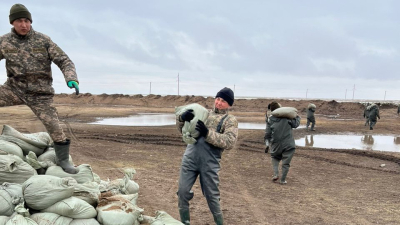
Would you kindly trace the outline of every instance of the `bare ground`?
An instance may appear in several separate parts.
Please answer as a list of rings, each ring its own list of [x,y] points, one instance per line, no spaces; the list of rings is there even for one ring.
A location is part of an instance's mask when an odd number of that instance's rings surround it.
[[[256,225],[275,224],[400,224],[400,166],[400,153],[334,149],[324,149],[301,147],[297,148],[287,180],[288,184],[283,186],[271,182],[272,168],[269,156],[263,152],[263,130],[241,130],[235,149],[223,153],[220,176],[221,201],[226,224],[252,224]],[[76,164],[88,163],[102,179],[122,178],[121,168],[132,167],[138,171],[134,178],[140,186],[139,207],[144,208],[144,214],[154,216],[155,210],[164,210],[176,218],[179,218],[176,195],[180,164],[185,146],[174,126],[152,127],[106,126],[86,124],[100,117],[116,117],[130,115],[141,112],[158,112],[173,113],[176,106],[197,102],[209,108],[212,107],[213,99],[193,96],[155,96],[97,95],[85,94],[77,96],[63,94],[56,96],[55,101],[63,127],[68,137],[72,139],[71,154]],[[396,115],[397,109],[394,105],[381,105],[381,118],[373,131],[369,131],[364,125],[363,112],[363,105],[356,103],[341,103],[334,101],[316,100],[312,102],[317,105],[317,130],[314,134],[366,134],[399,136],[400,118]],[[46,130],[26,105],[0,108],[0,122],[14,127],[22,132],[31,133]],[[264,123],[264,112],[271,99],[258,99],[254,100],[237,100],[231,112],[241,122],[253,122]],[[195,196],[191,203],[192,224],[214,224],[206,202],[201,193],[200,185],[197,181],[194,187]],[[300,123],[305,124],[305,109],[309,101],[278,100],[282,105],[296,107],[303,119]],[[309,134],[303,129],[295,129],[294,133],[297,138]]]

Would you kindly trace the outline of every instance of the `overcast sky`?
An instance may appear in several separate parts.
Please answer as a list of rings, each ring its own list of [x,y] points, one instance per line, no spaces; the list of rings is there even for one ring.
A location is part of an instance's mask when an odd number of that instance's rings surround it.
[[[102,0],[58,1],[50,0],[18,1],[0,0],[0,30],[2,35],[10,31],[9,10],[14,3],[23,3],[32,14],[34,29],[47,35],[64,50],[75,63],[82,93],[103,94],[149,94],[151,89],[151,94],[178,95],[178,73],[179,75],[179,95],[200,95],[213,96],[224,86],[234,89],[237,96],[311,98],[345,99],[354,99],[391,100],[400,100],[400,16],[398,12],[400,1],[380,0],[327,1],[315,0],[281,0],[240,1],[232,0],[215,1],[205,0],[190,0],[116,1]],[[54,87],[57,93],[73,93],[66,85],[60,70],[53,64]],[[0,83],[7,79],[2,59],[0,71]]]

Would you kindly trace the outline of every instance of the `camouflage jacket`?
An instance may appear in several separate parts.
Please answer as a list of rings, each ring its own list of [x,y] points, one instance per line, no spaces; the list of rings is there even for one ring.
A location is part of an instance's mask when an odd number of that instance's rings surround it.
[[[31,27],[31,30],[27,35],[23,36],[18,35],[12,27],[11,32],[0,37],[0,59],[6,59],[6,64],[7,76],[10,78],[24,78],[28,79],[28,76],[34,76],[52,81],[51,63],[54,62],[60,69],[64,75],[66,82],[73,80],[79,83],[74,64],[63,50],[59,47],[47,36],[39,32],[35,31]]]
[[[229,115],[227,109],[223,110],[214,109],[210,110],[208,118],[205,124],[209,130],[208,134],[206,138],[206,142],[214,146],[219,148],[228,150],[233,148],[237,140],[238,136],[238,123],[236,119],[233,115]],[[176,122],[179,131],[180,133],[185,122],[181,120],[180,115],[177,115]],[[225,115],[228,115],[225,119],[222,125],[219,134],[217,131],[217,127],[221,120]]]

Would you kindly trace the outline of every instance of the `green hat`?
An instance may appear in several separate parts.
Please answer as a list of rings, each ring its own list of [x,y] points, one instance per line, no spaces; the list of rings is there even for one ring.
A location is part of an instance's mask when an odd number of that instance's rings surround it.
[[[21,4],[15,4],[11,7],[10,12],[9,18],[10,20],[10,24],[12,24],[14,20],[21,18],[26,18],[30,20],[32,24],[32,19],[31,14],[25,6]]]

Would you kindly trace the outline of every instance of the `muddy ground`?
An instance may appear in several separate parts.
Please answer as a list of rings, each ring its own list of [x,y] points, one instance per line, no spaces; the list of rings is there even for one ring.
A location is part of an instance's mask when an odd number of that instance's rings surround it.
[[[400,224],[400,153],[353,150],[323,149],[304,147],[297,148],[287,180],[287,185],[276,184],[271,182],[272,170],[269,155],[264,153],[263,130],[240,130],[238,141],[234,149],[223,153],[220,176],[221,201],[226,224],[230,225],[243,224],[261,225],[270,224]],[[179,218],[176,195],[180,164],[185,147],[175,126],[153,127],[135,127],[92,125],[86,124],[100,117],[120,117],[142,112],[158,112],[173,113],[176,106],[197,102],[208,108],[212,107],[213,99],[193,96],[156,96],[97,95],[83,94],[78,96],[62,94],[56,96],[55,102],[64,131],[72,141],[71,154],[76,164],[90,164],[95,172],[103,179],[122,178],[121,168],[132,167],[138,172],[133,179],[141,186],[138,206],[144,209],[144,214],[154,216],[155,210],[164,210],[176,218]],[[317,107],[316,117],[317,123],[315,134],[327,134],[388,135],[399,136],[400,118],[396,115],[397,109],[394,105],[386,104],[381,105],[381,118],[372,132],[364,126],[363,105],[359,103],[341,103],[334,101],[312,100]],[[32,133],[46,130],[26,105],[0,108],[0,123],[10,125],[22,132]],[[264,123],[264,114],[267,105],[272,99],[258,99],[248,100],[238,99],[230,112],[236,116],[239,122],[253,122]],[[190,203],[192,224],[214,224],[206,202],[201,193],[200,185],[197,181],[194,187],[195,197]],[[304,100],[277,100],[284,106],[292,106],[298,109],[302,118],[301,124],[306,124],[305,109],[309,102]],[[294,133],[297,138],[310,133],[303,129],[295,129]]]

